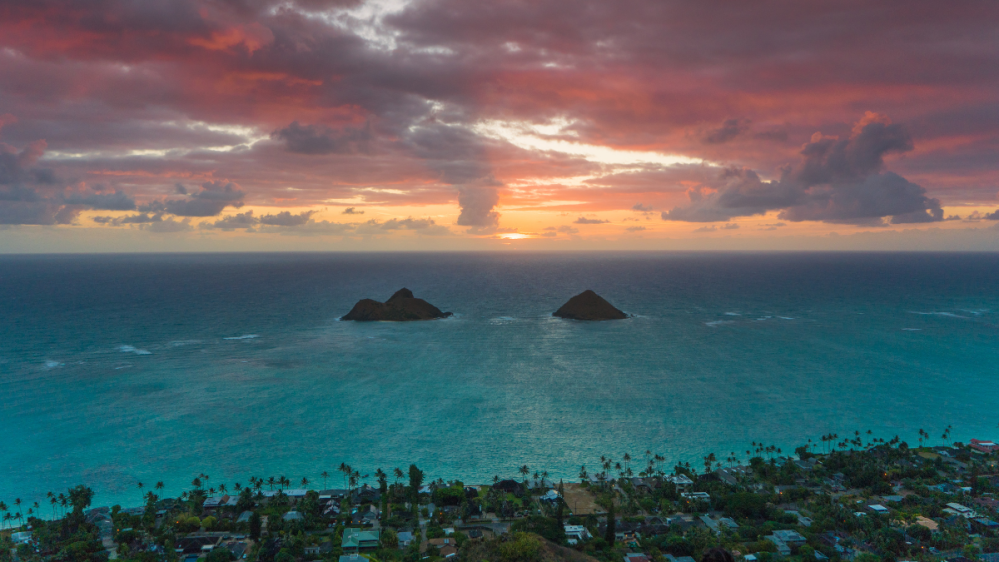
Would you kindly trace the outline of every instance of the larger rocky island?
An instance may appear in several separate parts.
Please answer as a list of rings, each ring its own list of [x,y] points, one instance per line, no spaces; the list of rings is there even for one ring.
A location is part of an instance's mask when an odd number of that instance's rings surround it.
[[[422,299],[415,298],[413,294],[409,289],[403,288],[398,291],[384,303],[369,299],[364,299],[358,302],[341,320],[367,321],[408,321],[429,320],[450,317],[452,312],[444,312]]]
[[[615,307],[591,290],[587,290],[582,293],[573,297],[555,312],[553,316],[569,319],[589,321],[596,321],[620,319],[624,319],[629,316]]]

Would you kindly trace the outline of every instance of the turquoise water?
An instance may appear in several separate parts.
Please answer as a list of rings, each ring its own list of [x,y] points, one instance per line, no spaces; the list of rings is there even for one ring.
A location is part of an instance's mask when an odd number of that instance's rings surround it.
[[[514,476],[520,465],[574,479],[581,464],[595,470],[599,456],[644,458],[646,449],[699,467],[706,453],[744,455],[752,440],[789,448],[832,431],[843,437],[857,429],[914,441],[920,428],[937,438],[949,424],[955,439],[998,438],[999,408],[999,256],[984,254],[529,254],[258,254],[0,257],[0,500],[37,500],[83,481],[96,489],[96,504],[138,503],[137,482],[165,481],[165,495],[178,495],[200,471],[210,475],[210,485],[281,475],[322,485],[320,473],[346,462],[366,474],[416,463],[432,477],[481,481]],[[404,285],[455,317],[422,323],[354,323],[337,321],[361,297],[384,299]],[[592,324],[554,319],[549,314],[566,300],[590,287],[634,318]]]

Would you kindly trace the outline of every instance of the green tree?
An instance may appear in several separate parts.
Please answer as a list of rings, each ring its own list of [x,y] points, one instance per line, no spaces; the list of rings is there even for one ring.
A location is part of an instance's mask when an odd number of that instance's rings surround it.
[[[231,551],[226,548],[223,547],[212,550],[206,557],[204,562],[229,562],[235,559],[235,557]]]
[[[419,494],[419,490],[422,485],[424,477],[424,474],[415,464],[411,464],[409,468],[409,485],[413,499],[412,501],[414,505],[418,503]]]
[[[564,487],[563,482],[560,478],[559,488],[558,489],[559,496],[556,501],[558,502],[556,513],[556,519],[559,527],[562,528],[564,524]]]
[[[83,485],[79,485],[68,490],[69,502],[73,507],[74,514],[81,515],[86,508],[90,505],[94,495],[93,490]]]
[[[608,509],[605,539],[609,546],[613,546],[615,542],[616,531],[615,508],[613,498],[610,498],[608,502]]]
[[[394,549],[398,547],[398,537],[396,532],[392,529],[385,529],[382,533],[380,539],[381,544],[383,548],[387,548]]]
[[[260,514],[254,511],[249,520],[250,536],[254,541],[258,541],[260,537],[262,524]]]

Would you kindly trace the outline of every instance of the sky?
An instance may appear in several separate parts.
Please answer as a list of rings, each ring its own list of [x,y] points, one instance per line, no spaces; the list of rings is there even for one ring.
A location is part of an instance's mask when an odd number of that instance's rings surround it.
[[[478,2],[455,0],[93,0],[80,2],[0,0],[0,252],[407,250],[999,250],[999,2],[985,1],[792,1],[728,2],[539,0]]]

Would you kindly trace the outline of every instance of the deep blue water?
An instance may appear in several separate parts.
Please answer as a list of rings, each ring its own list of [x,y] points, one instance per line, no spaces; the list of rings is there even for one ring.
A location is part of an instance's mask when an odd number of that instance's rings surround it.
[[[646,449],[699,467],[704,453],[744,455],[752,440],[790,448],[831,431],[843,436],[857,429],[914,441],[921,427],[937,439],[948,424],[955,439],[999,437],[999,255],[981,254],[358,254],[47,256],[0,256],[0,500],[35,500],[81,482],[96,488],[98,504],[139,502],[138,483],[166,482],[165,495],[177,495],[201,471],[216,485],[275,475],[322,484],[319,474],[345,462],[366,473],[416,463],[434,478],[462,477],[468,482],[515,476],[520,465],[574,479],[582,464],[594,470],[601,455],[643,457]],[[417,324],[338,322],[360,297],[384,300],[403,285],[456,317]],[[589,324],[550,317],[566,299],[590,287],[635,318]]]

